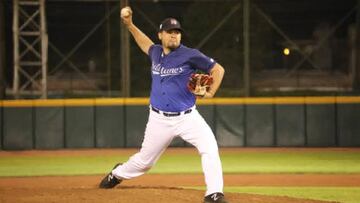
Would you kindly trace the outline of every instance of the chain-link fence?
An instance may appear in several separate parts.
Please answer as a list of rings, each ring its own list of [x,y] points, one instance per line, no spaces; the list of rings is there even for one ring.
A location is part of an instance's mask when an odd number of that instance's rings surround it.
[[[355,0],[340,1],[336,0],[241,0],[237,1],[189,0],[184,1],[176,0],[134,0],[129,3],[133,10],[133,22],[155,42],[159,43],[157,36],[158,25],[165,17],[175,17],[181,22],[185,31],[182,42],[187,46],[200,49],[203,53],[213,58],[225,68],[226,72],[221,88],[216,96],[233,96],[286,95],[316,95],[357,94],[356,85],[360,78],[359,71],[360,67],[359,54],[356,36],[359,31],[359,1]],[[124,96],[122,92],[121,41],[121,24],[119,16],[120,1],[71,1],[47,0],[45,9],[48,38],[48,68],[47,89],[49,98],[96,97],[119,97]],[[150,60],[137,46],[131,37],[130,42],[130,97],[141,97],[149,95],[151,79],[150,70]],[[12,27],[13,7],[12,1],[5,1],[5,13],[6,65],[5,72],[6,98],[12,98],[14,52]],[[38,88],[30,85],[23,92],[23,98],[38,98]],[[26,82],[26,78],[21,77],[21,83]]]

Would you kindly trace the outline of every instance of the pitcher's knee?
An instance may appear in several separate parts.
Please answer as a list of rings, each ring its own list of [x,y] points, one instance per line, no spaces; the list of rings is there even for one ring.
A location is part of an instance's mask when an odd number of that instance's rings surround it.
[[[217,148],[215,149],[209,149],[203,150],[199,150],[199,154],[202,156],[207,156],[213,158],[218,158],[219,156],[219,152]]]
[[[212,156],[213,155],[218,155],[219,153],[218,147],[216,143],[215,144],[211,144],[204,146],[202,146],[198,147],[198,150],[199,154],[208,154]]]
[[[214,153],[218,153],[218,145],[216,140],[214,136],[209,136],[205,138],[197,141],[198,142],[192,143],[197,149],[200,154],[205,153],[210,153],[208,154]]]

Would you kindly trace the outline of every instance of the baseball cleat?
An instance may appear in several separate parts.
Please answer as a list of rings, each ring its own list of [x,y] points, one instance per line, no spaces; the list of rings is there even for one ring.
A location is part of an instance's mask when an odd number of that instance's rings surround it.
[[[219,192],[217,193],[213,193],[204,197],[204,203],[228,203],[225,199],[224,194]]]
[[[122,180],[115,177],[112,173],[111,171],[110,173],[105,176],[102,180],[99,185],[99,188],[108,189],[112,188],[121,183],[122,181]],[[114,169],[118,166],[122,164],[119,163],[117,164],[112,168]]]

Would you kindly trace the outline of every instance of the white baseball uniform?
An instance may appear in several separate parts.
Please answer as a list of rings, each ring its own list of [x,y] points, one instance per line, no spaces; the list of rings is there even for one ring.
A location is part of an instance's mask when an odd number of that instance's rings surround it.
[[[148,122],[146,128],[141,150],[130,158],[127,162],[115,168],[112,172],[114,176],[120,179],[130,179],[142,175],[153,166],[174,138],[178,136],[195,146],[201,156],[203,172],[205,177],[205,181],[207,186],[206,195],[218,192],[223,192],[223,183],[222,168],[218,150],[217,142],[211,129],[203,118],[198,112],[195,106],[196,97],[188,90],[187,85],[190,75],[199,69],[208,73],[213,68],[216,63],[214,60],[206,56],[197,50],[181,45],[165,56],[161,45],[152,45],[149,50],[149,55],[152,62],[152,86],[150,100],[150,109]],[[183,166],[186,167],[186,162]]]

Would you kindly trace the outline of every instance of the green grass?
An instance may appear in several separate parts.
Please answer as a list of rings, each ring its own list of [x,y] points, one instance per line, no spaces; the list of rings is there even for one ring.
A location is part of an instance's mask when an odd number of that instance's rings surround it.
[[[339,151],[335,152],[326,152],[322,151],[320,152],[227,152],[221,154],[224,173],[360,173],[360,152]],[[116,162],[123,162],[130,158],[128,154],[124,155],[120,154],[119,155],[87,156],[78,155],[76,156],[68,155],[46,156],[22,156],[0,157],[0,176],[30,176],[53,175],[83,175],[102,174],[108,171]],[[196,153],[192,154],[179,154],[177,155],[165,153],[156,165],[148,173],[202,173],[200,157]]]
[[[225,166],[224,172],[229,173],[300,173],[360,173],[360,152],[351,152],[341,151],[333,152],[329,151],[313,152],[306,151],[308,152],[254,152],[230,153],[222,155],[222,160]]]
[[[360,173],[360,152],[275,152],[228,152],[221,154],[224,173]],[[179,172],[186,173],[201,173],[200,157],[191,155],[169,155],[161,158],[158,164],[153,169],[151,172],[156,173],[175,173]],[[186,163],[186,167],[184,167],[184,163]]]
[[[298,198],[317,200],[330,201],[334,201],[344,203],[358,203],[360,200],[360,187],[260,187],[225,187],[225,192],[255,194],[277,196],[284,196]],[[185,187],[188,188],[195,189],[204,190],[204,187]]]
[[[128,157],[120,156],[78,156],[74,157],[68,156],[56,156],[52,157],[38,156],[28,157],[30,156],[20,156],[16,157],[0,157],[0,176],[37,176],[60,175],[82,175],[103,174],[107,172],[112,168],[114,164],[120,161],[126,161]]]

